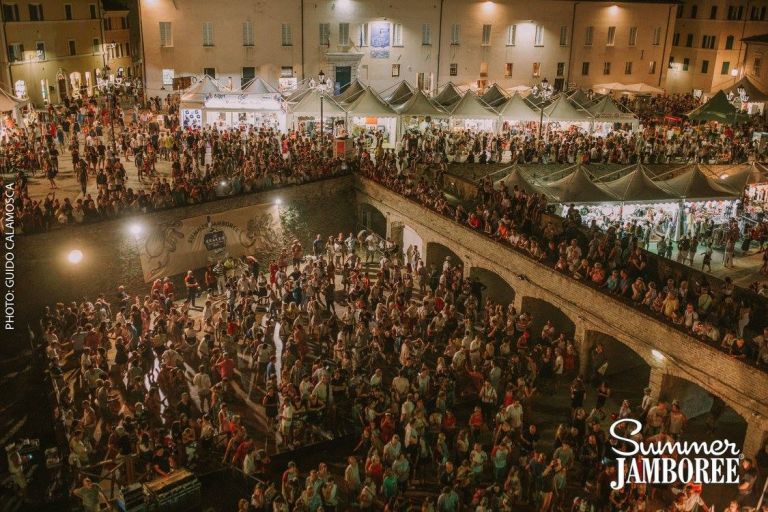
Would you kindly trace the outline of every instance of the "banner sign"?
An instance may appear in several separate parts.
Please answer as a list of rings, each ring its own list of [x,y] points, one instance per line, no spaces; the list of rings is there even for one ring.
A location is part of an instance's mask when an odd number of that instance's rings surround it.
[[[150,282],[155,279],[179,274],[204,267],[209,264],[230,256],[237,258],[242,256],[273,252],[275,248],[280,247],[282,238],[278,207],[272,204],[260,204],[209,215],[203,215],[186,219],[157,224],[150,229],[147,235],[138,240],[141,265],[145,282]]]
[[[371,53],[371,58],[376,59],[387,59],[390,55],[390,23],[385,21],[379,21],[371,23],[371,34],[370,39]]]

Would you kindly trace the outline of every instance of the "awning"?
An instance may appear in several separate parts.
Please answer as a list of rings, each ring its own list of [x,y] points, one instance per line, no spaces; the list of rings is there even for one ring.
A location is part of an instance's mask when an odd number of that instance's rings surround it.
[[[542,186],[547,194],[557,199],[558,202],[567,204],[572,203],[590,203],[615,202],[620,201],[614,194],[592,182],[592,181],[582,166],[577,166],[575,171],[561,179]]]
[[[180,100],[183,108],[187,104],[191,106],[199,107],[203,105],[205,101],[210,95],[223,93],[216,81],[209,76],[205,75],[202,79],[198,81],[186,90],[182,95]]]
[[[586,109],[595,117],[595,121],[602,122],[624,122],[622,123],[637,121],[637,117],[633,114],[623,109],[608,96],[602,96],[597,102]]]
[[[591,120],[591,116],[588,112],[581,110],[577,110],[562,93],[558,98],[544,108],[544,115],[548,121],[571,122],[587,122]]]
[[[737,166],[723,170],[717,170],[720,174],[716,183],[727,186],[735,192],[741,194],[745,189],[749,185],[768,182],[768,170],[762,164],[756,163],[751,163]]]
[[[494,188],[498,188],[502,186],[506,187],[510,194],[514,194],[515,187],[526,192],[528,194],[538,193],[542,191],[537,186],[533,184],[524,177],[518,168],[515,167],[508,175],[494,183]]]
[[[729,102],[723,91],[718,91],[710,100],[687,114],[688,118],[693,121],[715,121],[729,123],[733,123],[739,121],[743,116],[738,113],[736,107]]]
[[[321,97],[323,104],[323,115],[329,117],[342,116],[346,115],[346,110],[332,97],[325,95],[314,89],[311,89],[296,103],[289,107],[290,111],[295,115],[311,115],[319,117],[320,113],[320,109]]]
[[[390,117],[398,115],[386,102],[379,97],[371,87],[366,87],[364,91],[358,95],[352,104],[348,106],[349,113],[356,116],[367,117]]]
[[[367,87],[363,83],[356,79],[355,78],[343,92],[333,98],[338,102],[342,104],[346,103],[350,103],[354,101]]]
[[[518,94],[514,94],[499,110],[502,120],[507,121],[536,122],[540,122],[540,112],[538,109],[534,111],[530,103]]]
[[[394,107],[402,105],[414,96],[415,88],[406,81],[402,80],[391,93],[384,98],[385,101]]]
[[[462,95],[456,86],[452,82],[448,82],[439,93],[432,99],[436,104],[444,109],[449,110],[461,99]]]
[[[242,88],[241,92],[244,94],[274,94],[279,92],[277,88],[273,87],[261,78],[259,77],[254,77],[246,86]]]
[[[473,119],[498,119],[498,113],[490,107],[485,104],[474,92],[468,90],[451,111],[451,116],[456,118]]]
[[[748,96],[748,102],[755,102],[759,103],[768,101],[768,95],[759,88],[748,75],[746,75],[732,86],[722,89],[727,94],[731,92],[738,97],[739,94],[738,89],[743,88]]]
[[[702,201],[718,199],[737,199],[741,194],[736,192],[729,187],[720,184],[710,177],[702,169],[698,163],[683,167],[687,169],[681,174],[670,179],[654,182],[659,186],[678,196],[680,198],[692,201]]]
[[[642,165],[638,165],[634,170],[622,177],[611,181],[600,183],[598,185],[623,202],[662,202],[675,201],[680,198],[673,193],[657,185],[648,175],[645,169]]]
[[[481,97],[481,98],[486,104],[495,109],[497,109],[503,105],[509,98],[509,97],[502,88],[498,86],[495,82]]]
[[[426,97],[422,91],[417,90],[407,102],[399,106],[394,107],[397,112],[401,115],[408,116],[421,116],[442,117],[446,117],[450,114],[436,106]]]

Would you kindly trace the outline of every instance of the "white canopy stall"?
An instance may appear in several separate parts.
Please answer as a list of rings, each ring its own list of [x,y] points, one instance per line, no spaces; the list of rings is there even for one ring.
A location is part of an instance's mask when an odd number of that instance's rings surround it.
[[[384,141],[392,147],[396,142],[398,113],[389,106],[372,88],[367,86],[347,108],[349,115],[349,125],[353,136],[358,136],[364,133],[381,131],[384,135]]]
[[[338,124],[339,130],[343,130],[346,121],[347,113],[343,106],[336,101],[333,97],[327,95],[316,89],[311,89],[301,96],[300,100],[294,103],[289,103],[288,109],[290,113],[292,127],[298,130],[312,132],[319,130],[319,126],[321,115],[321,100],[322,102],[322,108],[323,122],[326,124],[325,133],[333,133],[337,135],[335,128]]]
[[[585,110],[578,110],[568,99],[564,94],[560,94],[557,98],[548,105],[544,107],[544,120],[547,132],[551,129],[565,129],[572,126],[576,126],[585,132],[589,130],[592,120],[591,114]]]
[[[456,104],[451,111],[451,125],[453,129],[466,129],[478,131],[495,131],[499,116],[498,112],[489,106],[472,91],[467,91],[461,99]]]
[[[400,126],[402,132],[415,129],[422,131],[434,126],[448,126],[449,115],[446,111],[438,107],[427,98],[422,91],[417,91],[406,103],[394,107],[396,111],[400,114]]]
[[[248,126],[263,127],[270,127],[284,132],[286,128],[286,113],[282,97],[277,89],[257,76],[240,91],[214,94],[209,95],[204,104],[204,116],[207,124],[222,129],[232,127],[244,127]]]
[[[180,102],[181,124],[183,128],[200,128],[209,121],[204,119],[205,102],[211,95],[223,93],[221,89],[214,79],[206,75],[200,80],[194,84],[182,94]]]
[[[602,96],[599,100],[586,108],[593,117],[591,132],[604,135],[618,127],[629,125],[632,131],[639,130],[639,119],[631,112],[623,108],[615,102],[608,96]]]

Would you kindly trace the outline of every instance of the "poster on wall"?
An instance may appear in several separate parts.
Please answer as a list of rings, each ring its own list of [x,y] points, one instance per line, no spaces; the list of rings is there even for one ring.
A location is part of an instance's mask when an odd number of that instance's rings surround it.
[[[186,128],[189,127],[202,127],[202,110],[198,109],[182,109],[182,126]]]
[[[245,207],[210,215],[202,215],[186,219],[158,223],[149,230],[148,234],[137,241],[143,275],[145,282],[151,282],[155,279],[180,274],[190,270],[202,268],[231,256],[237,258],[247,255],[258,255],[268,253],[281,246],[281,231],[278,207],[271,203]]]
[[[378,59],[387,59],[390,55],[390,23],[385,21],[372,22],[370,41],[371,51],[371,58]]]

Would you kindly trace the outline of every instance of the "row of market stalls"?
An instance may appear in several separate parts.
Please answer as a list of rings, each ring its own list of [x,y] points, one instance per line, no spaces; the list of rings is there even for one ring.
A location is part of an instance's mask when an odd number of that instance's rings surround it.
[[[637,117],[606,95],[558,94],[550,101],[538,104],[516,91],[510,93],[494,83],[482,96],[472,91],[463,91],[453,83],[448,83],[432,96],[404,81],[387,90],[379,92],[357,80],[353,81],[342,93],[334,96],[323,89],[307,83],[288,94],[282,94],[258,76],[240,90],[233,91],[222,88],[214,79],[205,76],[181,95],[181,122],[184,127],[214,126],[219,129],[242,126],[268,126],[283,130],[289,128],[317,130],[322,117],[328,133],[346,132],[355,135],[369,131],[383,131],[387,142],[394,144],[401,134],[409,130],[422,130],[432,127],[499,132],[513,129],[519,125],[541,122],[551,129],[574,126],[589,132],[605,132],[620,126],[637,128]]]
[[[747,198],[748,205],[744,213],[750,212],[756,220],[762,220],[768,194],[768,171],[759,164],[747,164],[718,169],[698,164],[676,167],[656,175],[641,163],[601,176],[592,175],[589,169],[581,165],[572,166],[548,177],[547,181],[537,178],[521,167],[514,167],[507,176],[496,182],[497,187],[506,187],[512,192],[516,187],[530,193],[543,193],[563,216],[572,204],[579,212],[582,222],[588,225],[594,223],[601,228],[633,221],[653,229],[648,230],[649,236],[664,236],[676,240],[684,233],[696,233],[707,220],[724,229],[737,214],[742,198]]]

